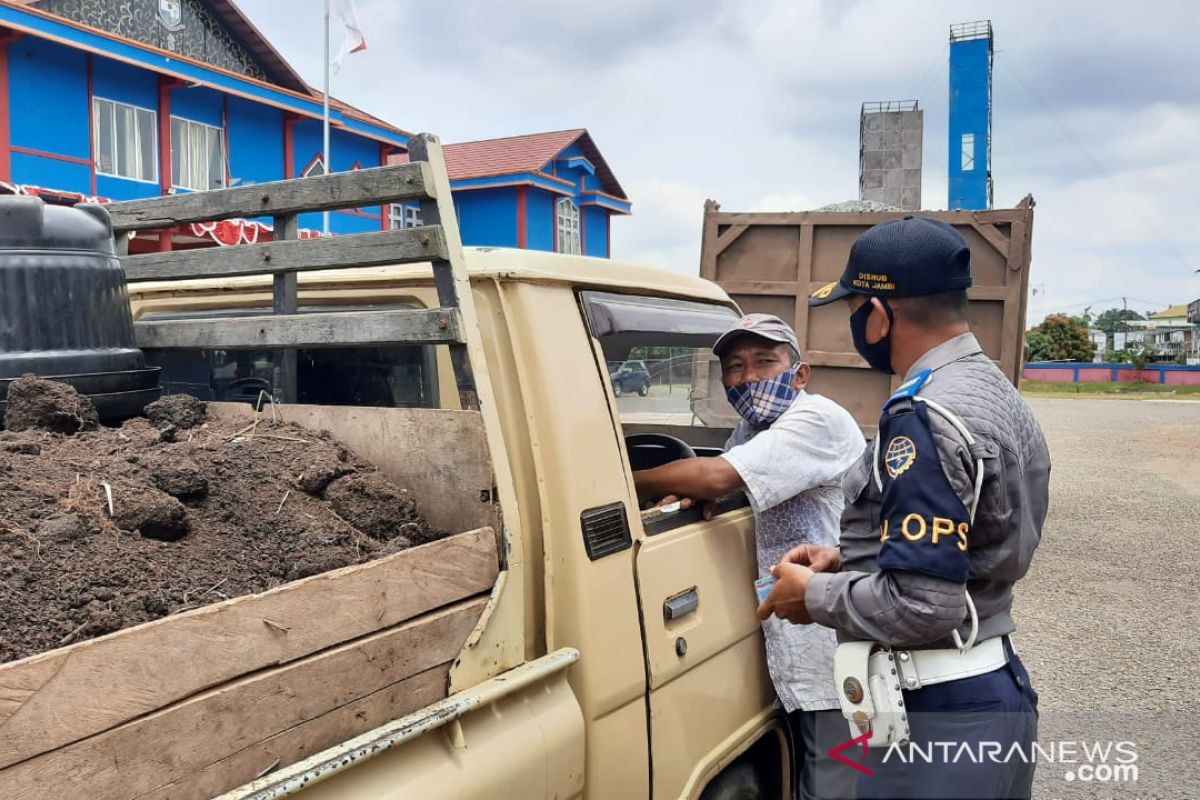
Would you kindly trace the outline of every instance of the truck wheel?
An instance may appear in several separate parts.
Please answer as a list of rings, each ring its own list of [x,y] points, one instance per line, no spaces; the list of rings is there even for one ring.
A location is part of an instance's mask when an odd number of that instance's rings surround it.
[[[743,761],[732,765],[719,775],[708,785],[700,796],[700,800],[764,800],[765,796],[759,776],[751,763]]]
[[[614,382],[612,386],[614,397],[618,398],[622,396],[622,389],[620,383]]]
[[[645,384],[638,389],[639,396],[644,397],[648,396],[650,388],[649,384]]]

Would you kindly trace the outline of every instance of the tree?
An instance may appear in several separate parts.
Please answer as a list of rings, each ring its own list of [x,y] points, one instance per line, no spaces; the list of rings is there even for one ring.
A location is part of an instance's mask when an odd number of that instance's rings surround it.
[[[1053,348],[1053,343],[1048,335],[1038,330],[1034,329],[1027,332],[1026,339],[1027,361],[1046,361],[1051,360],[1050,352]]]
[[[1091,361],[1095,349],[1088,335],[1088,328],[1077,319],[1059,314],[1049,316],[1039,325],[1030,330],[1026,336],[1026,344],[1029,350],[1029,361]]]
[[[1111,308],[1098,315],[1092,323],[1092,327],[1104,331],[1106,335],[1106,345],[1111,346],[1115,344],[1114,333],[1127,330],[1127,323],[1132,320],[1143,320],[1144,316],[1136,311],[1123,308]]]
[[[1131,320],[1143,320],[1144,316],[1138,312],[1130,309],[1111,308],[1105,311],[1095,318],[1092,326],[1103,331],[1110,335],[1125,328],[1125,323]]]
[[[1142,372],[1146,367],[1153,352],[1153,349],[1141,342],[1130,342],[1127,348],[1122,350],[1110,350],[1106,355],[1106,360],[1111,363],[1124,364],[1131,364],[1135,370],[1135,380],[1142,381]]]

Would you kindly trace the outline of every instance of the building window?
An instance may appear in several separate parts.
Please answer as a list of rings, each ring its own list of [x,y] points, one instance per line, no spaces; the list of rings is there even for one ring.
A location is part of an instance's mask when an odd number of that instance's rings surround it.
[[[301,177],[321,176],[326,174],[326,169],[322,154],[316,154],[313,158],[301,173]]]
[[[395,229],[419,227],[423,224],[419,205],[392,203],[389,207],[389,228]]]
[[[556,250],[561,253],[580,255],[581,249],[580,215],[578,206],[571,199],[563,199],[557,202],[557,243]]]
[[[171,125],[172,184],[177,187],[194,190],[218,189],[226,186],[224,162],[224,131],[220,128],[172,116]]]
[[[157,182],[157,144],[156,111],[94,97],[93,102],[93,133],[98,173],[135,180],[149,182]]]
[[[961,170],[965,172],[974,170],[975,160],[975,138],[973,133],[967,133],[962,135],[961,140]]]

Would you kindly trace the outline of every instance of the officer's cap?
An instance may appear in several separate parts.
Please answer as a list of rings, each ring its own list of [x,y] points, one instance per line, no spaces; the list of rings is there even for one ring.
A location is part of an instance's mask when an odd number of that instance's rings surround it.
[[[970,251],[962,235],[949,224],[924,217],[908,216],[874,226],[861,235],[852,246],[845,270],[839,281],[824,286],[810,296],[809,306],[823,305],[853,294],[883,297],[914,297],[968,289],[972,285]]]

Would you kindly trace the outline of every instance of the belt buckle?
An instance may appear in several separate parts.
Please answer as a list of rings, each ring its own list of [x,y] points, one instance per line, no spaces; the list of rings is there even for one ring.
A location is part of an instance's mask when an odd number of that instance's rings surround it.
[[[915,690],[923,687],[916,665],[916,661],[911,651],[905,650],[893,651],[901,687],[906,690]]]

